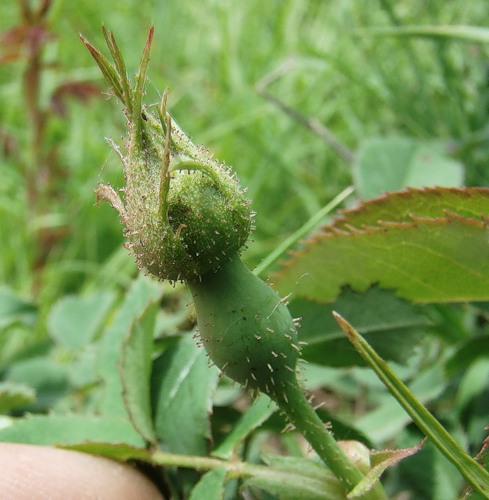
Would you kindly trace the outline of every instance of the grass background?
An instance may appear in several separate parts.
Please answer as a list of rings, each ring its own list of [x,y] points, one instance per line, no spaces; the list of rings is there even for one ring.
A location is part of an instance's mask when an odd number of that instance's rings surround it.
[[[126,0],[102,3],[88,0],[84,2],[53,2],[47,22],[56,39],[47,45],[43,59],[50,66],[42,73],[40,104],[48,109],[50,96],[60,83],[84,80],[102,84],[98,71],[77,36],[81,32],[97,46],[102,46],[101,23],[115,32],[126,55],[129,71],[134,73],[149,26],[155,25],[156,35],[151,62],[147,101],[156,103],[163,88],[170,87],[171,112],[196,143],[204,143],[221,159],[235,168],[243,186],[247,186],[257,212],[257,228],[248,258],[253,265],[351,181],[351,165],[335,153],[325,142],[257,93],[257,84],[272,73],[279,72],[268,91],[305,116],[319,120],[353,154],[364,137],[403,134],[418,137],[445,140],[465,164],[467,185],[486,185],[488,80],[487,46],[450,41],[371,36],[370,28],[395,25],[452,24],[481,25],[489,16],[485,2],[396,2],[341,1],[337,2],[271,1],[139,2]],[[94,210],[92,190],[99,180],[121,185],[121,166],[105,144],[104,137],[120,138],[125,123],[118,106],[97,98],[88,103],[68,102],[69,114],[64,120],[54,116],[46,130],[43,148],[55,148],[61,171],[58,176],[58,199],[43,200],[41,214],[33,214],[23,198],[22,177],[29,160],[29,125],[21,83],[24,66],[20,61],[0,66],[1,121],[3,134],[16,139],[17,156],[2,158],[1,219],[2,233],[10,235],[3,247],[0,278],[28,289],[35,250],[28,242],[39,227],[54,226],[67,229],[67,237],[58,248],[46,250],[56,262],[56,272],[77,273],[77,284],[87,274],[98,274],[93,265],[104,261],[120,245],[119,226],[107,207]],[[16,1],[2,3],[0,29],[4,32],[15,26],[20,13]]]

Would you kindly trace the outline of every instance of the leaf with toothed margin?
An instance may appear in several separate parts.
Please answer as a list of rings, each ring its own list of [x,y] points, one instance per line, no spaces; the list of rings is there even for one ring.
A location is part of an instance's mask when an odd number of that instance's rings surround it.
[[[459,190],[436,188],[436,189],[389,193],[379,199],[364,203],[360,208],[343,212],[341,219],[328,226],[303,244],[303,248],[295,253],[273,279],[281,293],[325,303],[335,300],[343,286],[348,285],[355,291],[363,292],[376,283],[381,287],[395,290],[398,296],[417,302],[489,301],[489,232],[487,226],[489,211],[489,189],[468,188]],[[406,212],[408,202],[413,208],[412,213]]]
[[[310,500],[321,500],[327,498],[331,500],[340,500],[345,498],[344,489],[332,473],[327,469],[311,460],[299,457],[275,456],[267,456],[262,458],[268,465],[266,472],[252,476],[245,480],[243,487],[257,487],[269,493],[278,498],[290,500],[299,498]]]
[[[155,442],[155,436],[152,421],[150,397],[150,385],[153,348],[153,338],[156,316],[158,309],[158,303],[153,303],[137,318],[131,324],[128,335],[123,343],[121,359],[119,365],[119,369],[122,387],[122,394],[129,417],[136,430],[149,442]]]
[[[98,343],[99,347],[97,365],[97,374],[103,382],[98,410],[100,414],[116,416],[128,417],[128,413],[123,395],[123,383],[120,376],[119,367],[124,344],[138,320],[151,304],[155,303],[160,299],[162,292],[161,285],[140,274],[131,285],[112,323],[105,331]],[[128,375],[124,374],[126,386],[128,382]]]
[[[425,332],[430,323],[423,306],[416,305],[397,297],[390,291],[374,286],[363,294],[358,294],[349,289],[343,289],[337,300],[332,304],[320,304],[300,298],[291,301],[289,308],[293,316],[301,318],[300,338],[305,344],[302,348],[302,358],[311,363],[334,367],[357,366],[364,366],[365,362],[348,341],[332,315],[333,309],[348,318],[384,359],[404,364]]]
[[[354,209],[340,210],[332,225],[334,228],[347,230],[351,227],[361,229],[367,226],[377,226],[379,221],[406,222],[412,222],[412,215],[425,218],[445,217],[447,212],[454,213],[464,217],[483,221],[485,216],[489,214],[489,188],[429,188],[415,189],[409,188],[401,191],[386,193],[379,197],[362,201]]]
[[[134,430],[130,422],[126,418],[107,416],[99,417],[87,415],[60,415],[50,414],[48,415],[27,415],[26,417],[13,420],[11,425],[0,430],[0,442],[10,442],[39,445],[64,446],[76,445],[84,443],[104,443],[121,444],[143,449],[145,443],[141,436]]]
[[[175,453],[201,455],[207,455],[211,435],[209,418],[212,406],[212,395],[217,384],[219,371],[216,367],[209,368],[207,355],[204,349],[198,347],[191,334],[183,337],[162,354],[153,364],[152,383],[152,406],[154,410],[154,422],[156,433],[165,450]]]

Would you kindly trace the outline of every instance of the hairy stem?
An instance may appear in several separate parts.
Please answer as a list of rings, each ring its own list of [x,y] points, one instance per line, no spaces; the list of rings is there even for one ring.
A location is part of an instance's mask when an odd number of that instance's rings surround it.
[[[318,455],[328,466],[348,492],[363,479],[363,475],[350,461],[336,441],[332,434],[326,427],[306,398],[304,393],[298,385],[288,385],[282,396],[275,399],[280,408],[286,415],[289,420],[311,445]],[[387,498],[380,484],[379,484],[361,498],[370,500]]]
[[[158,450],[151,454],[151,463],[165,467],[180,467],[194,469],[200,471],[207,471],[217,469],[222,469],[226,470],[228,478],[240,478],[244,479],[253,477],[272,478],[284,481],[291,481],[292,472],[288,470],[284,471],[279,469],[271,470],[271,467],[266,465],[257,465],[237,460],[229,461],[215,458],[199,456],[172,454]],[[342,493],[341,488],[336,478],[331,474],[326,474],[320,479],[322,488],[328,488],[328,492],[336,499],[341,498]],[[304,476],[298,471],[296,477],[297,481],[305,480]],[[309,476],[307,479],[312,480]]]

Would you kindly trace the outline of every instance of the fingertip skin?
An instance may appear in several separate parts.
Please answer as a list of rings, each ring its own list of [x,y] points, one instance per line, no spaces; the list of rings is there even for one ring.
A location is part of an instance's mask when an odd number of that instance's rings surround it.
[[[0,443],[0,497],[5,500],[79,500],[83,499],[112,500],[163,500],[162,496],[154,484],[136,469],[130,465],[117,462],[101,457],[73,451],[41,446],[12,443]]]

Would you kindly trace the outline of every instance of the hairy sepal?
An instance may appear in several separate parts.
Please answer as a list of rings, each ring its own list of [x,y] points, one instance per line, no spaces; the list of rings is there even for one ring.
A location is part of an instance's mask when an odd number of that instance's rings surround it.
[[[99,66],[105,78],[123,104],[128,122],[128,130],[124,149],[112,144],[123,164],[126,183],[123,200],[108,186],[98,186],[97,197],[111,203],[120,213],[130,248],[139,267],[160,279],[179,281],[195,280],[219,268],[222,261],[238,252],[246,242],[252,226],[252,214],[250,206],[233,173],[214,159],[206,149],[194,145],[173,121],[166,109],[167,91],[163,94],[162,104],[154,117],[142,104],[149,56],[153,34],[151,29],[142,57],[139,70],[132,88],[128,79],[120,50],[112,33],[104,30],[104,34],[114,65],[86,40],[82,39]]]
[[[183,165],[169,173],[169,187],[167,196],[163,198],[158,187],[161,183],[162,167],[164,152],[155,147],[148,151],[146,147],[142,149],[138,146],[131,149],[125,170],[126,174],[125,203],[127,215],[126,219],[127,235],[131,249],[140,267],[161,279],[189,281],[198,279],[205,274],[217,270],[225,258],[238,252],[245,243],[251,228],[252,217],[248,201],[240,189],[235,177],[229,170],[205,156],[205,150],[198,150],[199,157],[193,160],[200,167]],[[150,136],[154,135],[154,128]]]

